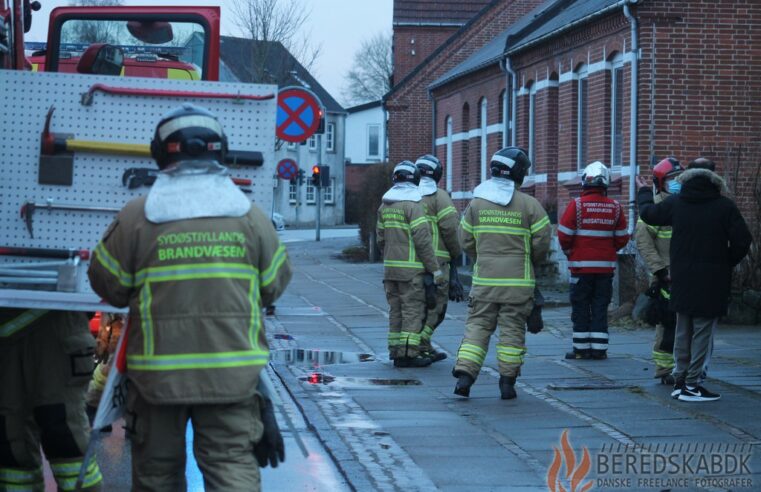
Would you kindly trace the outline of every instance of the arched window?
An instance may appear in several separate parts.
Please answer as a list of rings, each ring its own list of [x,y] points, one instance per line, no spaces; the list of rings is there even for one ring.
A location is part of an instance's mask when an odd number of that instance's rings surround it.
[[[451,192],[453,183],[452,176],[452,152],[453,130],[453,124],[451,116],[447,116],[446,121],[446,161],[444,169],[446,176],[446,187],[447,191]]]
[[[480,140],[479,156],[480,164],[480,181],[482,182],[487,179],[487,162],[488,140],[488,129],[487,100],[485,97],[480,100],[479,108],[480,108],[479,114]]]
[[[623,56],[619,53],[615,53],[608,59],[611,66],[611,99],[610,103],[611,113],[611,134],[610,163],[611,167],[615,166],[622,167],[623,157],[623,96],[624,92],[623,81]]]
[[[577,168],[579,171],[583,170],[587,163],[588,157],[588,72],[586,64],[580,64],[575,71],[575,76],[577,88],[576,136],[577,156]]]

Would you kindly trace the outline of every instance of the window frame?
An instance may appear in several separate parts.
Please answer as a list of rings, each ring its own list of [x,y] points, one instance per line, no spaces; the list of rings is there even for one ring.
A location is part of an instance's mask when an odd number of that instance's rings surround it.
[[[330,181],[330,186],[326,188],[323,188],[323,203],[331,205],[335,203],[335,192],[336,178],[331,176]],[[329,195],[328,193],[329,190]]]
[[[577,68],[575,73],[576,77],[577,98],[576,103],[576,149],[577,171],[581,173],[587,164],[588,156],[589,132],[589,113],[588,109],[589,99],[588,93],[589,89],[588,82],[588,70],[587,66],[583,64]]]
[[[316,192],[317,188],[311,183],[311,180],[308,180],[306,184],[305,197],[305,202],[311,205],[316,204]],[[311,194],[311,199],[310,197]]]
[[[298,201],[299,188],[298,181],[297,179],[295,180],[289,181],[288,196],[289,204],[296,204]]]
[[[528,88],[528,149],[527,148],[529,160],[533,163],[535,162],[536,144],[536,103],[537,83],[532,81]],[[528,170],[527,175],[531,175],[535,174],[535,165],[532,165]]]
[[[326,123],[325,135],[326,151],[327,152],[335,153],[335,123]]]
[[[624,160],[623,151],[623,138],[624,76],[624,67],[623,58],[619,52],[611,60],[611,117],[610,126],[611,130],[610,139],[610,162],[611,168],[616,168],[620,169],[623,165]]]
[[[366,143],[367,143],[366,149],[367,159],[370,160],[372,159],[379,160],[381,156],[381,125],[376,123],[367,123]],[[377,129],[377,153],[372,155],[371,151],[371,129]]]

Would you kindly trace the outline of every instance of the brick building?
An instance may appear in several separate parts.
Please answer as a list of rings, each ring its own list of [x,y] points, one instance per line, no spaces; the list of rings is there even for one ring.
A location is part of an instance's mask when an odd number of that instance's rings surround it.
[[[514,143],[528,149],[535,166],[523,189],[537,197],[552,213],[562,209],[579,190],[579,175],[585,164],[598,159],[613,167],[612,195],[628,204],[630,195],[629,173],[633,162],[643,174],[649,174],[649,164],[673,154],[685,163],[700,154],[716,159],[750,225],[756,223],[758,205],[754,190],[758,183],[761,148],[761,53],[756,46],[761,39],[761,3],[753,0],[729,0],[725,2],[660,0],[500,0],[489,3],[393,88],[383,101],[389,113],[389,150],[392,161],[434,150],[446,167],[443,183],[463,208],[474,186],[484,179],[489,156],[502,145]],[[632,85],[632,71],[638,73]]]

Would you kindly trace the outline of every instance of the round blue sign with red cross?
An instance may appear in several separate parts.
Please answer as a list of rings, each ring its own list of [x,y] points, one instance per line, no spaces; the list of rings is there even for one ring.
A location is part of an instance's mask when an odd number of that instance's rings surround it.
[[[278,163],[277,168],[277,173],[279,178],[285,180],[290,180],[296,178],[298,174],[298,165],[294,160],[290,159],[283,159]]]
[[[321,105],[319,99],[311,92],[301,88],[293,88],[282,89],[278,94],[276,124],[276,136],[282,140],[295,143],[303,141],[312,136],[319,127],[321,115]]]

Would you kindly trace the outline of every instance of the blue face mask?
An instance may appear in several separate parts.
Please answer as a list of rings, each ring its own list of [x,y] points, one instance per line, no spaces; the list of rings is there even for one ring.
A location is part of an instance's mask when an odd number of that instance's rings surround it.
[[[668,193],[673,194],[678,194],[681,190],[682,184],[676,180],[672,180],[672,181],[667,182],[667,189]]]

